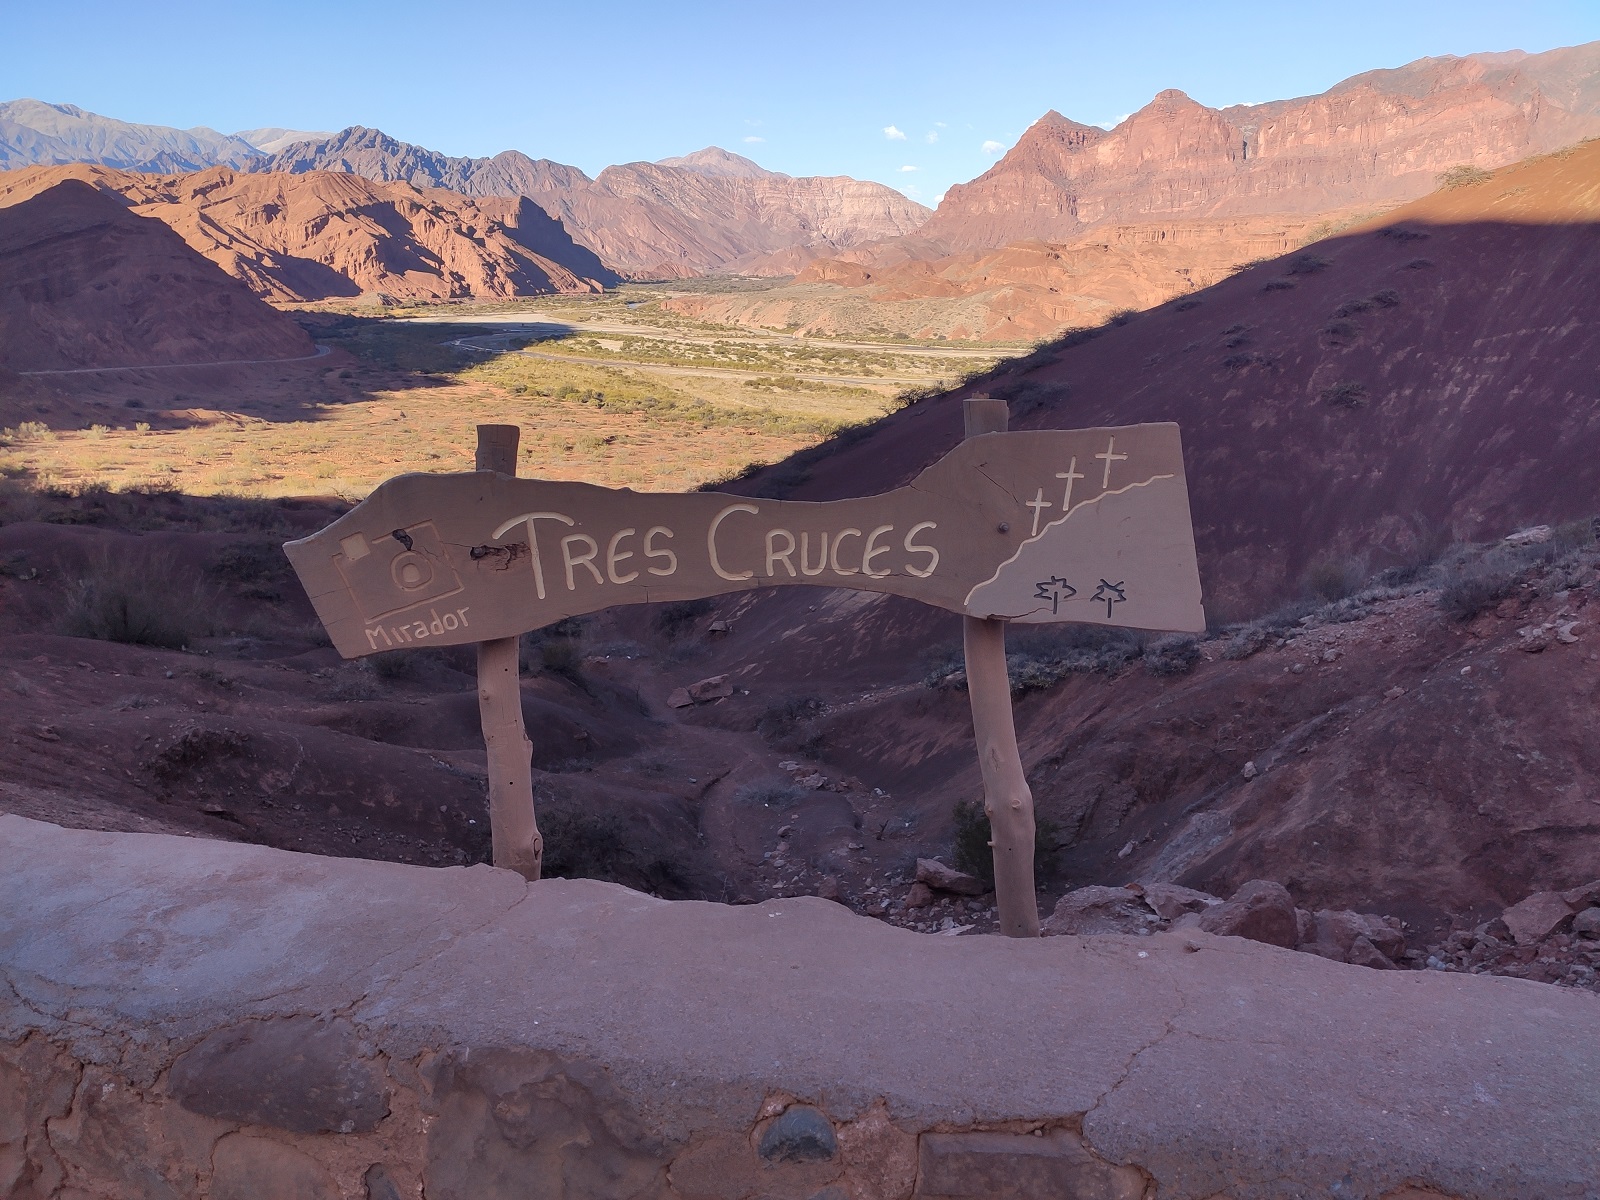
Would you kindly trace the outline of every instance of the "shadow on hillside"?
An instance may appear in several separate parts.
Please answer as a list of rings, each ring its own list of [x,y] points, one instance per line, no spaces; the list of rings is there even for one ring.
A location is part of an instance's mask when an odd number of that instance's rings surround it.
[[[141,488],[114,491],[103,486],[74,489],[33,487],[23,480],[0,478],[0,527],[26,522],[99,528],[132,533],[163,531],[256,534],[286,540],[307,536],[329,524],[351,508],[350,502],[329,496],[264,499],[235,496],[190,495],[176,490]]]
[[[92,428],[174,430],[227,422],[315,423],[331,410],[455,385],[455,373],[528,344],[566,339],[576,330],[550,321],[491,326],[418,319],[296,311],[295,318],[327,353],[317,358],[256,363],[132,368],[53,375],[23,375],[0,371],[0,428],[37,424],[59,433]]]

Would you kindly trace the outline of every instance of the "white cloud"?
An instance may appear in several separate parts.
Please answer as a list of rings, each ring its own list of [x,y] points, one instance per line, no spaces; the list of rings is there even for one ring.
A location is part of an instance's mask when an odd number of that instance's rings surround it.
[[[945,193],[941,192],[933,198],[932,203],[933,207],[938,207],[943,201],[945,197]]]
[[[765,143],[765,137],[751,135],[753,136],[745,136],[742,140],[746,143],[752,144]]]
[[[936,128],[941,129],[948,128],[947,123],[940,121],[936,121],[934,124]]]
[[[1131,113],[1125,113],[1115,119],[1110,121],[1101,122],[1100,127],[1109,130],[1113,129],[1128,119]]]
[[[992,156],[1002,154],[1006,148],[1003,143],[993,140],[985,140],[982,144],[981,149],[984,154]]]
[[[887,140],[903,141],[907,140],[907,135],[901,131],[893,124],[884,128],[883,132]]]
[[[903,173],[910,172],[915,172],[919,170],[918,166],[910,165],[903,165],[898,170]]]
[[[931,145],[937,143],[939,136],[938,131],[930,131],[925,136],[926,143]]]

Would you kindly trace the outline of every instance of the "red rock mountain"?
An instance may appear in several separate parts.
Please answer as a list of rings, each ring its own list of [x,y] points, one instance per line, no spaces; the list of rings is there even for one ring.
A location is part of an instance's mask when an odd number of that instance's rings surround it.
[[[24,198],[0,198],[0,367],[15,371],[290,358],[315,353],[309,338],[300,327],[189,247],[167,224],[136,215],[118,198],[77,179],[63,179]]]
[[[189,175],[146,175],[80,165],[0,173],[0,198],[30,195],[68,177],[84,180],[171,226],[195,249],[263,296],[283,301],[310,301],[369,293],[404,299],[480,298],[597,291],[617,280],[590,251],[573,243],[560,225],[532,202],[515,198],[477,201],[442,190],[424,191],[403,183],[379,183],[346,173],[244,174],[220,167]]]
[[[613,269],[635,278],[679,277],[737,268],[743,261],[797,246],[824,252],[911,233],[928,217],[928,210],[886,186],[842,177],[793,177],[765,170],[749,160],[712,147],[681,158],[608,167],[594,180],[572,167],[510,151],[488,158],[453,158],[399,141],[371,128],[352,127],[322,141],[291,145],[263,162],[260,169],[280,172],[347,171],[380,181],[403,181],[425,188],[444,188],[475,196],[521,195],[532,198]]]
[[[982,250],[1029,238],[1063,243],[1097,224],[1274,213],[1311,213],[1409,200],[1432,189],[1436,174],[1462,163],[1490,169],[1600,133],[1600,42],[1533,55],[1515,53],[1423,59],[1401,68],[1358,75],[1317,96],[1217,110],[1199,104],[1178,90],[1165,91],[1110,131],[1077,123],[1051,111],[1041,118],[993,168],[968,184],[953,187],[918,235],[948,251]]]

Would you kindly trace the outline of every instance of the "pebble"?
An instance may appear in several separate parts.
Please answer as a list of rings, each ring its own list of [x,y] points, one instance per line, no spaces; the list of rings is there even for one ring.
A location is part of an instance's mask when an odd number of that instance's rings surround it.
[[[1253,761],[1247,761],[1244,766],[1241,773],[1244,779],[1248,780],[1252,780],[1257,776],[1258,772],[1256,765]]]

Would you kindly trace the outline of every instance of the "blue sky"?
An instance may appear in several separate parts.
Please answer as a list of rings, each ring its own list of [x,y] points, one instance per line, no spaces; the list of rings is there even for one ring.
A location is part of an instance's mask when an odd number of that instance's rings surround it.
[[[716,143],[789,174],[846,174],[885,182],[929,203],[949,185],[975,177],[1048,108],[1088,123],[1112,123],[1171,86],[1214,106],[1315,93],[1350,75],[1431,55],[1552,47],[1600,39],[1600,0],[1301,3],[978,3],[761,2],[545,4],[484,0],[461,6],[400,0],[279,0],[274,4],[2,1],[6,47],[0,71],[0,98],[32,96],[139,122],[236,130],[267,125],[322,130],[360,123],[447,153],[481,155],[511,148],[577,165],[592,175],[609,163],[671,156]]]

